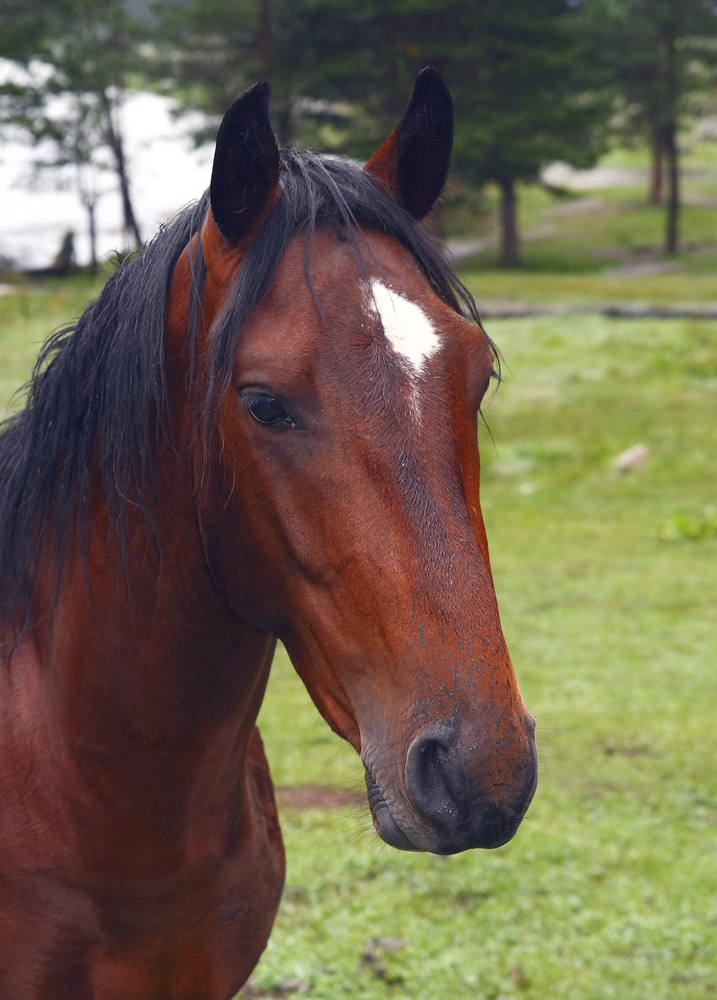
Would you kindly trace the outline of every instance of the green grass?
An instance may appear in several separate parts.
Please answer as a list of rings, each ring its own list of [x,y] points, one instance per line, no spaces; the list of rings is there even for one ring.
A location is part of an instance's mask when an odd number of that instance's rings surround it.
[[[22,404],[22,396],[16,392],[29,378],[33,362],[42,344],[53,330],[77,318],[88,301],[99,292],[103,279],[79,275],[70,279],[59,280],[54,279],[35,284],[23,283],[14,286],[11,293],[0,296],[0,420],[8,409],[15,409]]]
[[[680,270],[664,274],[645,274],[628,276],[606,275],[599,272],[585,273],[510,271],[499,269],[480,269],[473,265],[467,269],[465,274],[478,302],[501,300],[540,304],[555,302],[578,305],[598,304],[627,301],[642,302],[656,306],[668,306],[683,303],[717,303],[717,281],[714,275],[688,273]]]
[[[336,810],[282,808],[288,863],[287,886],[275,930],[252,982],[264,995],[305,996],[321,1000],[712,1000],[717,994],[717,671],[717,531],[715,527],[717,430],[717,324],[697,321],[616,321],[593,315],[491,322],[489,330],[504,355],[504,383],[484,409],[494,440],[482,428],[483,501],[503,622],[526,702],[537,718],[541,767],[539,790],[518,836],[501,850],[446,858],[398,853],[378,843],[365,805]],[[361,767],[353,751],[328,731],[281,651],[277,657],[260,721],[277,787],[314,784],[361,788]],[[643,280],[559,274],[471,272],[467,278],[480,299],[519,298],[601,301],[624,297],[665,302],[716,298],[705,278],[679,272]],[[26,379],[39,339],[76,312],[91,285],[79,281],[0,297],[0,400]],[[647,464],[626,474],[614,470],[614,456],[637,442],[650,449]]]

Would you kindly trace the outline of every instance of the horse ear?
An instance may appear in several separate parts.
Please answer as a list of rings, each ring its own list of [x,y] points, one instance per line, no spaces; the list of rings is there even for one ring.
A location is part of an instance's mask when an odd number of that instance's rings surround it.
[[[210,188],[210,202],[215,223],[226,243],[234,246],[246,239],[272,207],[278,190],[279,172],[279,151],[269,120],[269,86],[261,81],[236,100],[226,113],[218,131]]]
[[[396,129],[369,160],[365,168],[388,187],[396,201],[417,219],[421,219],[430,212],[443,190],[449,169],[453,136],[453,109],[450,94],[440,75],[431,67],[426,67],[417,78],[412,97]]]

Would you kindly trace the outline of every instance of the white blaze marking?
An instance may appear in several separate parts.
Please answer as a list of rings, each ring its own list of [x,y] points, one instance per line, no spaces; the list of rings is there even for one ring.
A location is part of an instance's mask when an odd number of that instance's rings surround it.
[[[424,364],[441,346],[440,338],[426,315],[417,304],[390,289],[375,279],[370,285],[369,304],[370,311],[378,316],[389,344],[402,358],[410,366],[409,373],[414,379],[423,373]]]

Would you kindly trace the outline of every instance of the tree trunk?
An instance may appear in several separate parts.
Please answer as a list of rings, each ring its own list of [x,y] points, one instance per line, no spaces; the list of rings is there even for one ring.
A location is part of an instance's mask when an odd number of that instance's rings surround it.
[[[679,87],[677,45],[674,26],[671,21],[672,30],[667,37],[667,87],[669,114],[666,118],[664,133],[664,145],[668,168],[668,194],[665,247],[666,254],[670,255],[678,253],[679,239],[679,212],[680,206],[678,132],[678,109]]]
[[[96,91],[102,113],[104,137],[112,151],[115,163],[115,169],[119,182],[123,214],[123,232],[132,238],[136,247],[142,246],[142,238],[131,200],[129,180],[122,133],[117,113],[118,101],[117,96],[112,96],[108,87],[100,85]],[[85,23],[88,34],[93,41],[95,58],[102,59],[104,54],[102,45],[99,39],[94,4],[88,4],[84,13]],[[113,36],[113,45],[115,52],[125,50],[127,41],[122,32]],[[123,76],[115,73],[115,95],[124,93]]]
[[[91,155],[77,165],[77,188],[80,200],[87,212],[89,245],[90,251],[90,270],[93,275],[97,274],[98,270],[96,208],[98,197],[97,169],[92,162]]]
[[[679,211],[680,207],[679,172],[679,157],[676,126],[673,121],[666,130],[665,152],[668,166],[668,191],[665,248],[665,253],[669,255],[677,254],[679,247]]]
[[[664,159],[664,142],[662,131],[657,127],[653,133],[651,147],[651,167],[650,180],[649,203],[656,206],[662,204],[663,194],[663,183],[664,173],[663,169]]]
[[[500,183],[501,197],[500,215],[501,223],[501,241],[500,264],[505,267],[517,267],[522,263],[519,248],[517,225],[517,198],[514,181],[512,177],[504,180]]]
[[[90,249],[90,271],[92,275],[96,275],[98,271],[97,244],[97,237],[95,207],[96,204],[94,200],[89,200],[85,203],[88,215],[88,222]]]
[[[106,91],[101,95],[105,112],[105,122],[108,143],[113,152],[115,163],[115,169],[119,181],[123,212],[123,226],[125,233],[133,238],[135,246],[139,247],[142,243],[142,238],[131,200],[129,179],[122,132],[116,117],[114,103]]]
[[[281,147],[287,146],[291,144],[293,136],[293,125],[294,121],[293,110],[293,99],[291,95],[280,92],[273,92],[274,99],[272,102],[272,120],[275,127],[278,140]]]
[[[115,156],[117,174],[119,179],[123,210],[124,226],[125,232],[132,236],[136,246],[141,246],[142,240],[140,229],[135,215],[130,195],[129,180],[123,142],[121,134],[118,130],[115,134],[112,146]]]

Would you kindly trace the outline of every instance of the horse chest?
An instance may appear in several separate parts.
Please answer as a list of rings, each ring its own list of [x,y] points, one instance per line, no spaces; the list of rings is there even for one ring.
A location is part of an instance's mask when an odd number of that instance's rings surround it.
[[[133,847],[134,862],[120,863],[120,853],[103,849],[115,833],[102,819],[103,803],[96,804],[97,827],[84,812],[80,822],[71,810],[56,810],[56,799],[33,796],[36,763],[21,757],[15,770],[22,787],[1,782],[0,845],[4,874],[0,876],[0,1000],[160,1000],[229,1000],[253,970],[268,940],[283,888],[284,856],[271,783],[259,736],[255,730],[244,762],[241,805],[233,804],[226,817],[212,816],[226,834],[220,839],[202,837],[206,823],[178,829],[174,850],[159,853],[147,832],[144,850],[136,823],[123,822],[124,837]]]
[[[272,850],[252,851],[249,866],[237,857],[199,891],[180,893],[168,898],[102,898],[84,889],[63,885],[47,873],[36,874],[29,892],[27,884],[14,894],[6,883],[0,891],[3,913],[0,940],[0,997],[9,1000],[56,1000],[60,997],[90,1000],[230,1000],[254,968],[268,939],[283,885],[284,863],[280,844]]]

